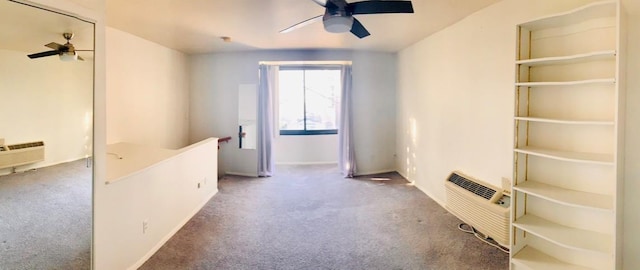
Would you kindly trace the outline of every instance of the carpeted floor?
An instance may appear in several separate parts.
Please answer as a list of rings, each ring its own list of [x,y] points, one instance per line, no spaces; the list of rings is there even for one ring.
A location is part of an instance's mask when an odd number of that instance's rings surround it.
[[[374,181],[369,177],[346,179],[341,177],[334,166],[279,166],[276,176],[268,178],[251,178],[227,176],[219,181],[220,192],[152,257],[140,268],[153,270],[166,269],[508,269],[508,255],[481,242],[472,235],[457,230],[459,220],[395,173],[381,176],[393,179],[389,181]]]
[[[92,178],[92,169],[86,167],[85,159],[30,171],[0,177],[0,269],[90,269],[92,194],[91,188]]]

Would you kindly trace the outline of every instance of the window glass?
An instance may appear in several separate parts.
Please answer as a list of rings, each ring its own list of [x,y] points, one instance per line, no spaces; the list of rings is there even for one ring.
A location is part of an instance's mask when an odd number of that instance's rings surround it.
[[[287,135],[336,134],[339,114],[341,85],[340,81],[342,72],[338,69],[324,69],[308,67],[307,68],[289,69],[283,69],[279,71],[279,120],[280,134]]]

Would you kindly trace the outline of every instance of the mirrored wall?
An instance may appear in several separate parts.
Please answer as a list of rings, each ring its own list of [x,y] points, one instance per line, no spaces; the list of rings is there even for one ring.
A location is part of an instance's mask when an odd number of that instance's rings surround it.
[[[91,160],[93,150],[94,36],[94,24],[79,18],[14,1],[0,0],[0,269],[89,269],[91,265],[92,194],[93,172]]]

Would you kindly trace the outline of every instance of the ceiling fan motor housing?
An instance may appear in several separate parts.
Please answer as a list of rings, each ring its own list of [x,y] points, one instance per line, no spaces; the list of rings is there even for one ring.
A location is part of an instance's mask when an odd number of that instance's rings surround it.
[[[67,41],[68,42],[73,38],[74,34],[72,33],[63,33],[63,36]]]

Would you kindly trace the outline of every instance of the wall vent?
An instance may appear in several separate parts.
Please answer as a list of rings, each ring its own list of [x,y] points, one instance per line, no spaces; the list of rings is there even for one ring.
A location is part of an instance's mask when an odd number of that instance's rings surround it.
[[[9,145],[5,146],[10,150],[14,150],[27,148],[31,148],[40,146],[44,146],[44,142],[40,141],[38,142],[25,143],[19,144]]]
[[[0,169],[9,168],[14,168],[18,166],[25,165],[37,162],[44,161],[44,142],[40,141],[32,142],[8,145],[0,145]]]
[[[509,234],[510,196],[503,194],[502,190],[491,185],[465,175],[459,172],[453,172],[447,179],[445,183],[447,199],[446,204],[447,210],[466,223],[485,235],[492,238],[501,245],[507,247],[509,246]]]
[[[474,194],[484,198],[488,200],[492,199],[496,192],[497,191],[493,189],[475,182],[461,176],[456,173],[452,173],[448,179],[448,181],[453,183],[464,189],[473,193]]]

